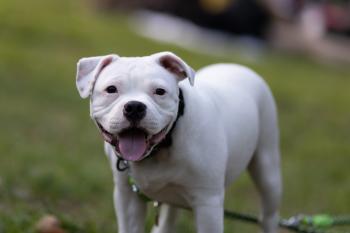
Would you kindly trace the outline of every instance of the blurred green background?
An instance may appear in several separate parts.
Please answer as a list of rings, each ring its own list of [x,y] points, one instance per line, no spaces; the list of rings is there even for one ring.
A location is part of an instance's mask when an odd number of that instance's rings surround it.
[[[88,101],[80,99],[75,87],[75,64],[80,57],[116,53],[123,56],[139,56],[169,49],[183,58],[195,69],[211,63],[224,62],[242,63],[254,69],[266,79],[274,93],[279,109],[280,118],[282,161],[284,184],[284,194],[281,213],[284,217],[299,213],[319,213],[342,214],[350,212],[350,173],[348,169],[350,162],[350,71],[349,67],[335,66],[314,63],[304,57],[268,52],[256,62],[250,62],[238,56],[216,57],[190,52],[171,45],[157,43],[137,36],[128,26],[126,16],[119,14],[107,15],[96,11],[83,0],[34,0],[30,1],[14,0],[2,0],[0,4],[0,214],[0,233],[34,232],[33,226],[42,215],[50,213],[60,216],[69,232],[117,232],[112,200],[112,178],[109,165],[103,153],[102,141],[89,117]],[[226,208],[251,213],[258,213],[258,195],[245,173],[226,194]],[[225,221],[225,232],[256,232],[258,228],[237,222]],[[178,232],[188,233],[195,231],[191,213],[184,213],[178,223]],[[150,229],[153,217],[151,212],[146,229]]]

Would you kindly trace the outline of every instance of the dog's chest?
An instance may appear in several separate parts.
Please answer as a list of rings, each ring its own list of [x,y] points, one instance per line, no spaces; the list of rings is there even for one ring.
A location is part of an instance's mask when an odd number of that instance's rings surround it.
[[[174,162],[169,156],[171,156],[167,150],[161,150],[152,158],[139,164],[131,166],[131,175],[140,191],[148,197],[154,200],[167,203],[176,205],[187,206],[187,199],[186,190],[183,185],[182,176],[176,175],[177,174],[182,174],[181,167],[177,166]]]

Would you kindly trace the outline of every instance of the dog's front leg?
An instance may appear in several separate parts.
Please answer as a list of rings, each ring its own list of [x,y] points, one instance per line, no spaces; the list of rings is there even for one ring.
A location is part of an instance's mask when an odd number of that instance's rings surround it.
[[[194,210],[195,212],[195,216],[197,231],[199,233],[223,233],[223,207],[221,206],[199,206]]]
[[[166,204],[162,204],[160,211],[159,219],[157,224],[153,226],[151,233],[174,233],[176,232],[175,225],[178,213],[178,210],[174,207]]]
[[[118,233],[144,233],[145,231],[146,204],[136,193],[132,192],[131,188],[128,183],[128,177],[126,173],[116,172],[115,176],[114,197],[114,202],[115,210],[117,215],[118,227]]]
[[[224,194],[220,195],[211,196],[207,197],[200,197],[201,201],[197,202],[193,208],[194,212],[197,230],[198,233],[223,233],[224,220],[223,217],[224,212],[223,207],[224,198]]]

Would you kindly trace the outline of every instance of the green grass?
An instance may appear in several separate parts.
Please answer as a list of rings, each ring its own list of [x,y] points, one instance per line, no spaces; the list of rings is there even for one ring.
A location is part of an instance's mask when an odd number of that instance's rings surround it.
[[[252,63],[235,55],[221,58],[194,53],[169,45],[156,43],[136,35],[128,28],[125,15],[105,15],[92,10],[84,1],[54,0],[39,0],[27,1],[14,0],[0,2],[0,129],[0,233],[32,232],[36,221],[45,213],[53,213],[61,218],[70,232],[117,232],[112,201],[112,178],[108,163],[103,153],[101,140],[94,125],[89,118],[88,101],[81,100],[75,88],[75,64],[80,57],[112,53],[117,53],[124,56],[143,55],[164,50],[174,51],[195,68],[216,62],[238,62],[249,66],[265,77],[276,97],[280,114],[282,161],[284,181],[284,193],[282,215],[287,216],[297,213],[350,213],[350,198],[349,174],[350,154],[350,91],[350,71],[348,67],[328,66],[317,64],[303,57],[271,53],[264,55],[259,63]],[[226,207],[246,212],[257,213],[258,197],[246,174],[227,192]],[[225,221],[225,232],[256,232],[257,228],[237,222]],[[178,224],[178,232],[195,232],[191,214],[185,212]],[[151,214],[147,225],[149,230],[153,218]]]

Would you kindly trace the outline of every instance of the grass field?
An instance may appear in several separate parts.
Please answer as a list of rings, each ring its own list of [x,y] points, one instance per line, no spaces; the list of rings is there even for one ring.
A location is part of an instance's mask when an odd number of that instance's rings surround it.
[[[275,95],[280,114],[282,161],[284,181],[284,196],[281,214],[287,216],[297,213],[328,213],[341,214],[350,212],[350,173],[348,169],[350,162],[350,67],[338,67],[317,64],[303,57],[270,53],[263,56],[260,62],[248,62],[235,55],[220,58],[201,55],[168,45],[156,43],[138,36],[128,28],[125,15],[105,15],[94,11],[81,0],[34,0],[30,1],[6,0],[0,2],[0,191],[0,233],[34,232],[33,226],[40,216],[51,212],[61,218],[69,232],[101,233],[117,232],[112,201],[112,176],[102,149],[102,142],[89,116],[88,101],[80,99],[75,87],[75,66],[79,57],[104,54],[115,52],[124,56],[143,55],[164,50],[174,51],[195,68],[215,62],[234,62],[246,64],[265,77]],[[257,214],[258,197],[246,174],[227,193],[226,208]],[[225,233],[238,232],[257,232],[257,228],[240,223],[225,221]],[[184,213],[178,224],[178,232],[187,233],[194,232],[191,213]],[[151,213],[148,223],[148,230],[153,220]]]

